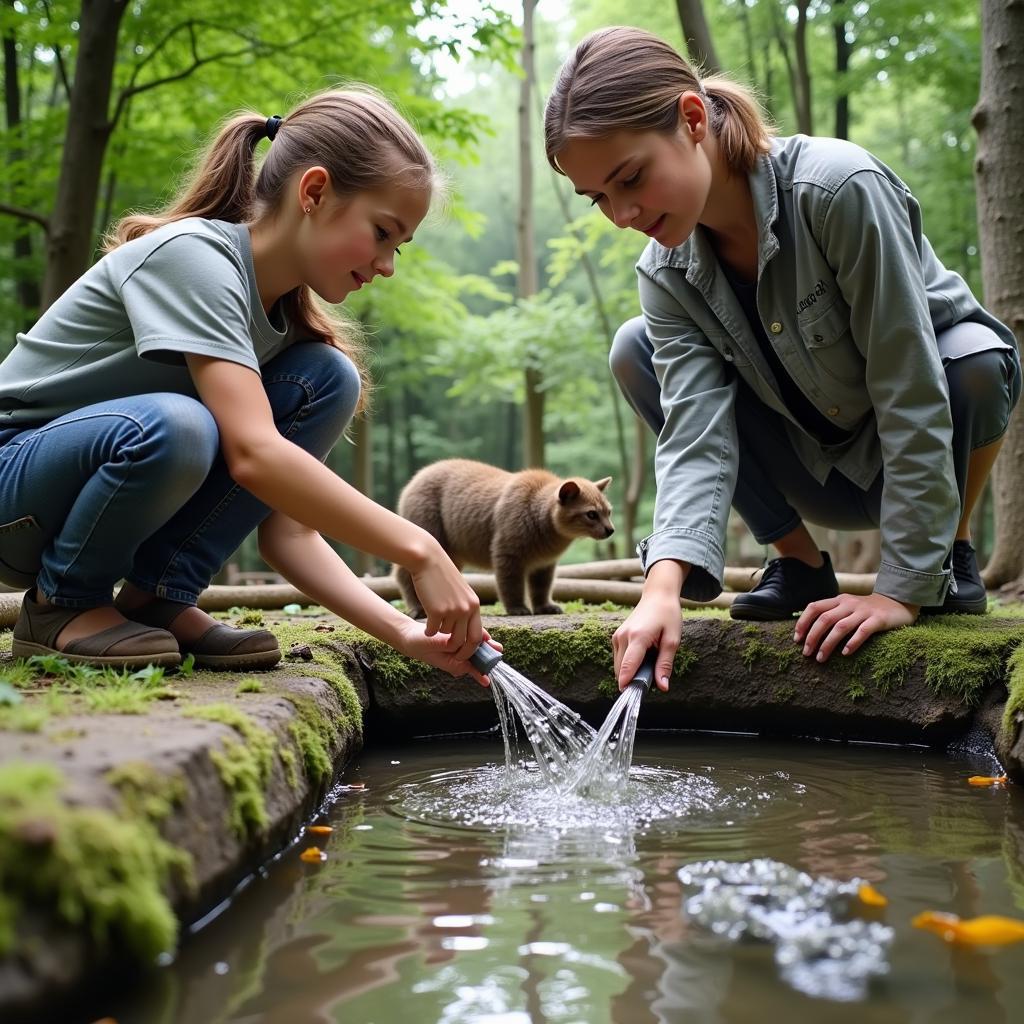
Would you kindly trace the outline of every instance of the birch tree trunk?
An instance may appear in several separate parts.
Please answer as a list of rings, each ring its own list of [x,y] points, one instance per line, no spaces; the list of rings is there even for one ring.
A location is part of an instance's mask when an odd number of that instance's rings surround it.
[[[981,0],[982,54],[980,96],[971,118],[978,136],[975,171],[982,270],[986,305],[993,314],[1009,326],[1019,340],[1024,340],[1024,176],[1020,173],[1024,162],[1024,55],[1020,44],[1024,36],[1024,4],[1017,0]],[[1018,412],[1012,419],[992,479],[995,513],[994,551],[984,574],[989,587],[1024,578],[1024,421]]]

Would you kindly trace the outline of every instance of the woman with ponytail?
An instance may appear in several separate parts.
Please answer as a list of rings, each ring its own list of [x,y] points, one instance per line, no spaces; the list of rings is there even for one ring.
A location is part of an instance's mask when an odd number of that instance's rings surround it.
[[[360,404],[364,375],[356,332],[322,308],[394,272],[396,255],[425,215],[436,185],[434,164],[422,141],[387,101],[370,89],[354,88],[315,95],[284,117],[244,113],[226,122],[178,199],[160,214],[125,216],[107,239],[107,252],[24,333],[0,368],[0,581],[28,588],[14,633],[14,655],[59,654],[70,661],[115,666],[177,665],[186,653],[204,667],[247,669],[273,666],[281,656],[275,637],[266,630],[239,630],[217,623],[197,607],[197,597],[253,528],[264,559],[306,595],[408,655],[483,681],[466,660],[483,638],[477,598],[434,538],[350,487],[322,463]],[[409,568],[428,616],[425,624],[407,618],[360,583],[322,534]],[[271,145],[257,167],[256,146],[266,138]]]
[[[908,189],[891,170],[855,144],[830,138],[774,137],[749,91],[719,76],[702,78],[671,46],[640,29],[608,28],[585,37],[560,69],[544,114],[549,163],[619,227],[636,229],[651,238],[637,265],[642,316],[622,326],[614,341],[610,365],[627,400],[657,434],[655,531],[639,545],[646,576],[642,600],[613,637],[619,684],[629,682],[649,646],[659,647],[656,676],[665,689],[681,633],[678,597],[708,600],[721,591],[727,510],[734,506],[759,542],[778,549],[757,586],[731,605],[734,619],[797,619],[794,638],[805,654],[824,662],[836,649],[851,655],[875,632],[912,623],[921,611],[983,613],[988,604],[970,541],[969,521],[1020,392],[1021,368],[1014,336],[979,304],[963,280],[940,264],[922,230],[920,208]],[[840,595],[828,555],[815,545],[804,520],[837,529],[881,528],[881,560],[873,595]]]

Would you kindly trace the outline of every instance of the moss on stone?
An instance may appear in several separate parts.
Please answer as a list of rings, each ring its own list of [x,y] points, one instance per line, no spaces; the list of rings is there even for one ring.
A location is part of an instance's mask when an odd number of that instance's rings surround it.
[[[350,724],[345,720],[330,720],[312,699],[293,694],[285,694],[286,699],[292,703],[299,717],[289,725],[289,731],[295,742],[298,753],[310,779],[316,783],[331,775],[333,764],[331,749],[338,739],[341,729]]]
[[[190,863],[186,854],[166,842],[147,818],[126,820],[106,809],[65,805],[60,796],[65,778],[55,766],[13,761],[0,768],[0,953],[15,952],[18,917],[27,909],[54,915],[67,926],[86,931],[102,950],[116,944],[126,955],[146,961],[175,945],[177,923],[164,892],[171,873],[186,871]]]
[[[975,704],[987,687],[1003,680],[1008,655],[1024,641],[1024,627],[986,618],[969,619],[953,616],[944,616],[875,636],[855,655],[839,660],[854,681],[871,682],[879,693],[884,694],[903,684],[915,662],[924,662],[924,680],[937,694],[954,696],[969,705]]]
[[[1015,730],[1018,715],[1024,712],[1024,643],[1014,649],[1007,662],[1007,672],[1006,683],[1008,695],[1003,718],[1003,726],[1005,731],[1012,736]]]
[[[514,668],[527,674],[532,670],[541,669],[557,684],[565,684],[584,666],[598,669],[606,674],[606,679],[614,683],[611,635],[609,625],[588,621],[570,631],[558,629],[538,630],[525,626],[498,626],[490,633],[503,645],[505,661]]]
[[[190,707],[183,712],[186,716],[228,725],[238,733],[244,741],[225,740],[221,751],[213,750],[210,754],[223,783],[231,795],[232,805],[229,817],[231,828],[241,837],[249,831],[263,831],[268,823],[264,793],[272,770],[278,742],[273,733],[257,724],[239,708],[226,704],[207,704]]]
[[[390,667],[392,662],[413,666],[417,664],[404,658],[387,645],[350,626],[342,626],[329,633],[316,631],[316,624],[293,623],[271,623],[267,626],[277,637],[282,650],[286,652],[297,644],[308,645],[314,660],[297,666],[287,666],[290,671],[322,679],[330,685],[338,698],[347,722],[358,736],[362,734],[362,707],[355,689],[348,677],[343,655],[333,647],[332,641],[339,641],[366,649],[367,644],[374,657],[384,657]]]
[[[235,690],[236,696],[238,696],[249,693],[262,693],[265,689],[265,685],[262,681],[254,677],[250,677],[240,681]]]
[[[125,761],[110,769],[104,776],[105,780],[116,789],[121,797],[123,806],[132,816],[143,817],[156,824],[167,818],[175,807],[181,804],[185,796],[185,782],[180,774],[164,774],[145,761]]]
[[[773,629],[757,625],[748,625],[743,628],[741,640],[738,645],[740,659],[747,671],[751,672],[756,668],[771,675],[777,675],[787,670],[792,664],[795,658],[801,657],[800,649],[792,640],[791,627],[787,626],[785,630]]]

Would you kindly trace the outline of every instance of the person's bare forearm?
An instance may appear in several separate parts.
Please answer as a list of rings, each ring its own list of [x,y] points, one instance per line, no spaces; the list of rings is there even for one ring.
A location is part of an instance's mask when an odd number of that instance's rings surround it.
[[[316,531],[355,548],[411,569],[417,568],[439,549],[437,541],[421,528],[374,502],[339,477],[314,457],[285,439],[280,437],[246,456],[245,461],[231,468],[236,481],[269,507]]]
[[[643,592],[645,596],[654,596],[669,594],[677,598],[680,594],[690,568],[689,564],[670,559],[660,559],[649,570],[644,583]]]
[[[261,554],[268,564],[305,595],[353,625],[401,651],[402,630],[408,625],[409,619],[363,584],[342,559],[319,534],[312,531],[292,532],[280,531],[261,546]]]

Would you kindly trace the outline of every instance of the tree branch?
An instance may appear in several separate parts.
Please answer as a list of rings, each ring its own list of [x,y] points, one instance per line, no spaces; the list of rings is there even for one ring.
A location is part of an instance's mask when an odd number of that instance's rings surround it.
[[[69,80],[60,45],[55,43],[53,50],[60,79],[65,91],[66,99],[70,102],[71,89],[71,85]],[[46,13],[47,20],[52,24],[53,20],[51,9],[48,0],[43,0],[43,6]]]
[[[178,72],[137,85],[130,84],[120,93],[108,127],[113,130],[120,118],[127,103],[135,96],[155,88],[187,78],[200,68],[208,64],[254,53],[262,55],[285,52],[321,34],[327,28],[326,24],[317,24],[307,32],[285,43],[274,45],[247,36],[235,29],[231,33],[247,41],[246,46],[235,49],[220,51],[205,57],[199,56],[196,26],[205,24],[210,27],[219,27],[207,22],[189,21],[181,24],[165,36],[159,45],[165,45],[172,33],[184,29],[189,32],[193,62]],[[134,70],[129,83],[138,79]],[[147,60],[154,55],[149,54]]]
[[[0,214],[5,214],[20,219],[29,221],[36,224],[42,228],[45,232],[49,233],[49,220],[44,216],[34,211],[0,202]]]

